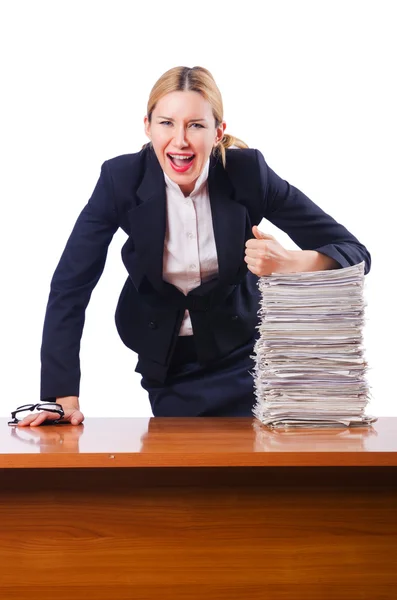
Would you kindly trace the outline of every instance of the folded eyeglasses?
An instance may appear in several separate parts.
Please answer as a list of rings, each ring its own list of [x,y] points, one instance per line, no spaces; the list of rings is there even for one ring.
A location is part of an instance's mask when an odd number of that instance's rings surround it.
[[[27,404],[18,407],[15,411],[11,412],[11,416],[12,420],[8,422],[8,425],[13,425],[18,423],[35,410],[40,411],[45,411],[53,413],[57,413],[59,416],[57,419],[44,422],[47,424],[58,424],[64,415],[63,409],[61,405],[53,402],[48,402],[46,403]]]

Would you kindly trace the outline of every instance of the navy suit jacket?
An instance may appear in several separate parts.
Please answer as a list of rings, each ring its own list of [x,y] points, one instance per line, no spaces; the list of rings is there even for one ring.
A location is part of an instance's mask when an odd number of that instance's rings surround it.
[[[316,250],[335,259],[342,268],[365,261],[365,274],[370,270],[370,256],[367,250],[354,236],[295,187],[279,177],[270,169],[261,153],[254,149],[230,149],[226,151],[226,169],[219,159],[211,155],[208,184],[219,269],[218,277],[194,289],[187,296],[162,279],[163,251],[166,226],[166,196],[164,174],[152,148],[147,146],[139,152],[116,157],[103,163],[99,179],[91,197],[78,218],[53,276],[45,318],[41,351],[41,400],[79,394],[80,374],[79,354],[86,309],[92,292],[104,269],[108,247],[116,230],[121,227],[129,236],[122,249],[122,257],[128,276],[120,296],[116,311],[116,325],[122,341],[139,356],[136,370],[154,381],[164,382],[185,309],[190,311],[198,359],[203,365],[225,355],[256,335],[259,304],[258,278],[249,271],[244,260],[246,240],[253,238],[252,226],[265,218],[287,233],[301,249]]]

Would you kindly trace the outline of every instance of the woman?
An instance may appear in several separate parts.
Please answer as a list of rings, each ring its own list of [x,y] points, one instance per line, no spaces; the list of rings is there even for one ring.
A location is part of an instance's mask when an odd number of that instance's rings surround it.
[[[84,418],[79,408],[79,350],[86,306],[104,268],[108,246],[119,226],[129,235],[121,254],[129,276],[120,295],[116,313],[116,324],[122,341],[138,355],[137,371],[142,374],[142,385],[148,392],[154,416],[251,416],[254,403],[253,380],[250,372],[258,318],[258,277],[275,272],[313,271],[351,266],[364,260],[366,274],[370,268],[370,254],[354,236],[297,189],[276,175],[267,165],[261,153],[234,137],[226,134],[221,95],[209,71],[200,67],[177,67],[166,72],[157,82],[151,91],[144,123],[149,142],[138,153],[120,156],[104,162],[92,196],[78,218],[53,277],[43,331],[41,399],[61,402],[65,413],[64,420],[78,425]],[[302,250],[287,251],[272,236],[261,233],[256,226],[264,217],[285,231]],[[21,425],[38,425],[58,415],[43,412],[26,418]]]

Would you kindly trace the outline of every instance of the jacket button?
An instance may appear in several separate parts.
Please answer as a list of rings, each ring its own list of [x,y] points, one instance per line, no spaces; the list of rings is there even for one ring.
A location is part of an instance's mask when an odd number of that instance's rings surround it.
[[[149,324],[149,328],[154,329],[158,328],[157,327],[157,322],[155,321],[150,321]]]
[[[235,321],[239,319],[239,316],[237,315],[233,315],[231,318],[232,321]]]

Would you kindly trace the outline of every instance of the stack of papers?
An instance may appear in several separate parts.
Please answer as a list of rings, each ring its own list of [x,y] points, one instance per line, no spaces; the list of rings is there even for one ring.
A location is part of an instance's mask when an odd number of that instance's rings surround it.
[[[366,379],[367,364],[364,357],[363,342],[364,310],[364,262],[352,267],[307,273],[277,274],[260,278],[258,283],[261,294],[259,336],[254,347],[254,385],[256,400],[253,413],[262,423],[274,428],[306,427],[365,426],[377,420],[373,417],[365,416],[364,411],[370,397],[369,386]]]

